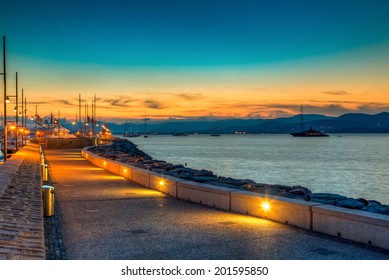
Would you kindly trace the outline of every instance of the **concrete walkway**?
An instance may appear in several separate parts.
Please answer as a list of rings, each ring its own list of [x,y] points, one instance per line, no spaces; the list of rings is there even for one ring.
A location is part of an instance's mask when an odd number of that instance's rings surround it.
[[[45,251],[44,232],[42,212],[42,200],[40,166],[38,145],[30,144],[21,149],[4,163],[0,168],[0,260],[41,260],[46,258]]]
[[[93,165],[81,157],[80,150],[46,150],[50,175],[59,205],[56,209],[59,213],[65,248],[69,259],[113,259],[127,259],[131,260],[162,259],[178,260],[191,259],[275,259],[279,260],[286,259],[334,259],[389,259],[389,252],[296,228],[261,219],[219,210],[168,197],[161,193],[145,188]]]

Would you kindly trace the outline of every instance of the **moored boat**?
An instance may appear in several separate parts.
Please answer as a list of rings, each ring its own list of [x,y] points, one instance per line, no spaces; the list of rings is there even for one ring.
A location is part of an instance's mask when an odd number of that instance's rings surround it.
[[[329,137],[329,135],[323,133],[323,132],[316,130],[311,127],[310,129],[303,131],[299,132],[291,133],[292,136],[297,137]]]
[[[297,137],[328,137],[330,136],[326,134],[321,131],[319,131],[315,129],[311,126],[308,130],[304,130],[304,116],[303,105],[301,105],[301,131],[299,132],[294,132],[290,133],[292,136]]]

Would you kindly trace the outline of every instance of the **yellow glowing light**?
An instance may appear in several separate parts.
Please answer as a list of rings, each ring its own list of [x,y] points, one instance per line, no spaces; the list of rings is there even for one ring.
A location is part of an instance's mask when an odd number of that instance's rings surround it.
[[[159,185],[162,186],[166,183],[161,179],[159,182]]]
[[[124,169],[124,173],[127,173],[127,169]]]
[[[11,125],[10,128],[12,130],[13,130],[17,127],[15,125]]]
[[[102,163],[105,165],[106,165],[106,162]]]
[[[266,202],[263,202],[261,206],[264,211],[268,211],[272,208],[271,207],[270,203]]]

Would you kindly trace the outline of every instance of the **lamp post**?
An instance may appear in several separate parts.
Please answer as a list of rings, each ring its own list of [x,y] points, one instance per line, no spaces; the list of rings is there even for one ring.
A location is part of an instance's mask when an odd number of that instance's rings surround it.
[[[27,107],[26,97],[24,97],[24,105],[23,109],[24,108],[23,112],[24,116],[23,114],[24,125],[23,123],[24,131],[24,145],[27,145],[27,130],[28,132],[27,125],[27,109],[26,105]],[[22,90],[22,96],[23,94],[23,88]],[[23,103],[23,98],[22,101]]]
[[[4,87],[4,100],[3,98],[4,114],[3,127],[4,131],[3,136],[4,158],[4,161],[8,160],[7,159],[7,148],[8,150],[7,143],[7,121],[6,102],[7,97],[6,92],[6,39],[4,34],[3,37],[3,73],[0,74],[3,75]]]
[[[18,101],[18,72],[16,72],[16,94],[14,95],[9,95],[5,96],[5,103],[4,101],[5,113],[6,111],[6,103],[10,103],[10,101],[9,97],[15,97],[16,99],[16,106],[14,107],[15,115],[15,126],[16,124],[15,137],[16,138],[15,145],[16,151],[20,150],[19,149],[18,134],[19,127],[18,118],[19,113],[18,112],[18,106],[19,108]]]

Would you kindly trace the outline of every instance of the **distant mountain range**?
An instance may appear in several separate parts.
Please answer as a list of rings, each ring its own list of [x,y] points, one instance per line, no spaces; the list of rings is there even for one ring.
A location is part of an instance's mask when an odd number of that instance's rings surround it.
[[[147,132],[150,134],[165,134],[184,133],[191,134],[195,133],[204,134],[210,134],[216,130],[223,134],[229,134],[237,132],[243,132],[253,134],[284,134],[299,131],[301,130],[301,115],[297,115],[289,118],[265,119],[214,119],[210,118],[190,119],[173,119],[161,121],[157,121],[149,120],[147,124]],[[311,127],[329,134],[334,133],[389,133],[389,112],[384,112],[374,115],[355,113],[344,114],[338,117],[331,117],[322,115],[310,114],[304,114],[304,130]],[[136,131],[142,135],[144,131],[144,124],[142,120],[141,122],[132,124],[126,124],[106,123],[114,134],[122,134],[126,131],[129,131],[131,126],[132,133]],[[72,128],[69,124],[68,129]]]

